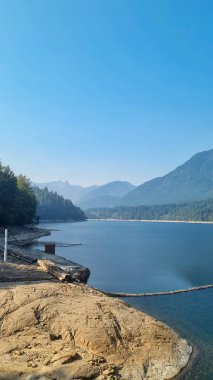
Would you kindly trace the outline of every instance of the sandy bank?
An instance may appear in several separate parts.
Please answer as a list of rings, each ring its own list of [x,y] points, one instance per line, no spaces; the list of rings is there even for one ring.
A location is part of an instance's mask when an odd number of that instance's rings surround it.
[[[69,285],[57,283],[36,284],[15,286],[11,284],[7,287],[0,289],[0,352],[1,356],[0,367],[1,379],[40,380],[96,379],[100,380],[109,379],[137,380],[146,379],[169,379],[177,374],[188,363],[192,350],[186,341],[182,339],[173,331],[163,324],[151,317],[130,307],[120,300],[110,298],[83,285]]]

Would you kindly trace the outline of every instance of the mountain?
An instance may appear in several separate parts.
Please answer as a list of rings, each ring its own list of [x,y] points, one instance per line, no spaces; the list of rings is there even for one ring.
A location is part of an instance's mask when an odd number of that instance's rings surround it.
[[[213,149],[211,150],[202,152],[194,155],[185,163],[166,175],[149,181],[137,187],[117,202],[117,205],[127,206],[148,205],[159,205],[173,203],[182,203],[203,200],[213,198]]]
[[[86,209],[96,207],[113,207],[117,203],[119,199],[128,193],[135,188],[135,186],[128,182],[124,181],[114,181],[101,186],[100,186],[89,192],[83,197],[78,200],[77,203],[81,208]]]
[[[75,202],[80,198],[87,194],[89,192],[95,189],[97,186],[84,187],[76,185],[71,185],[68,181],[64,181],[58,180],[60,181],[56,181],[41,183],[33,183],[33,184],[41,189],[48,188],[49,191],[53,191],[58,193],[58,194],[63,196],[65,199],[69,199]]]

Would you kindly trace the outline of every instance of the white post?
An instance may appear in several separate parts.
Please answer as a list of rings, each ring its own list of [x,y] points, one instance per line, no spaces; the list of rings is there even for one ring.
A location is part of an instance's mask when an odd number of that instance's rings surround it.
[[[8,231],[9,230],[5,229],[5,238],[4,253],[4,262],[7,262],[7,245],[8,235]]]

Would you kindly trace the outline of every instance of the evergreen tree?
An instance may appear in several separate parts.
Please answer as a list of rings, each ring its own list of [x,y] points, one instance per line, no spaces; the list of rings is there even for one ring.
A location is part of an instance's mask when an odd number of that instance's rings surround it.
[[[3,225],[9,225],[15,223],[14,212],[15,202],[17,187],[17,180],[14,174],[10,169],[9,166],[3,166],[0,162],[0,224]]]
[[[22,175],[17,176],[17,189],[15,203],[15,219],[17,224],[21,224],[32,223],[33,220],[35,216],[36,210],[36,199],[34,193],[31,188],[30,181],[29,179]]]

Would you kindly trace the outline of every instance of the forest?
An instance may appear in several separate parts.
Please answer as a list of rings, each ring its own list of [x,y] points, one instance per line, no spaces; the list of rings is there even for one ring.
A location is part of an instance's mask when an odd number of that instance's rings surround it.
[[[50,191],[49,192],[47,188],[41,189],[35,186],[34,185],[33,190],[36,197],[37,205],[36,214],[38,219],[59,220],[69,221],[68,220],[82,221],[86,219],[84,212],[78,207],[74,206],[71,200],[65,199],[61,196],[56,193],[57,192]]]
[[[169,204],[154,206],[139,206],[131,207],[123,206],[112,208],[104,208],[90,209],[86,211],[87,217],[91,219],[114,219],[137,220],[165,220],[188,221],[206,221],[213,222],[213,198],[202,201],[197,201],[188,203],[176,204]]]
[[[41,219],[73,220],[79,221],[87,219],[84,213],[79,207],[74,206],[71,200],[67,200],[55,193],[47,190],[47,188],[42,190],[36,187],[32,187],[31,184],[30,179],[22,175],[15,176],[15,175],[9,166],[3,166],[0,161],[0,226],[22,225],[36,223]]]
[[[36,199],[30,185],[30,180],[23,175],[15,176],[13,172],[9,166],[3,166],[0,162],[0,226],[15,225],[20,225],[32,223],[35,217],[36,213]]]

